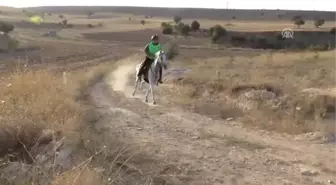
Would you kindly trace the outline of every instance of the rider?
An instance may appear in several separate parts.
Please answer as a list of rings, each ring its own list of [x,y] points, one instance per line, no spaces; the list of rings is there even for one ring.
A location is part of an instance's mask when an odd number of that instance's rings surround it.
[[[159,42],[159,38],[157,34],[156,34],[152,36],[151,35],[151,39],[150,43],[147,44],[144,51],[145,51],[146,56],[145,60],[141,63],[141,66],[138,75],[138,77],[141,77],[146,71],[154,61],[155,59],[155,53],[161,50],[162,50],[162,46]],[[162,68],[160,68],[160,73],[158,82],[160,83],[164,83],[162,81]]]

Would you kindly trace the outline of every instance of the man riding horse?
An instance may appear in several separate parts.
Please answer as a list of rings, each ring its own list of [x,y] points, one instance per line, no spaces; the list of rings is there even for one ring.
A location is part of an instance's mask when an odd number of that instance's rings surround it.
[[[141,64],[140,70],[139,71],[138,76],[141,80],[141,76],[145,74],[147,74],[146,73],[155,59],[155,54],[159,51],[163,49],[162,45],[159,42],[159,38],[157,34],[156,34],[152,36],[151,39],[150,43],[147,44],[144,51],[145,51],[146,56],[144,61]],[[158,82],[160,83],[164,83],[162,81],[162,69],[160,66],[160,73]]]

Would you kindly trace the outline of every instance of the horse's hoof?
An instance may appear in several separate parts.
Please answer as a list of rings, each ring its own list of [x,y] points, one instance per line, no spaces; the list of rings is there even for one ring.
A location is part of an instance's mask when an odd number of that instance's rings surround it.
[[[132,93],[132,96],[136,95],[134,94],[136,93]]]
[[[156,105],[156,103],[157,102],[153,101],[153,105]]]
[[[146,98],[145,100],[146,104],[148,101]]]

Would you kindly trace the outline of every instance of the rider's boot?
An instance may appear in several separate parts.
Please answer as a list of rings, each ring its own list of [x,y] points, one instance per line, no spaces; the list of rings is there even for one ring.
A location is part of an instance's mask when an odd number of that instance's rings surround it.
[[[162,84],[163,83],[162,80],[162,67],[160,67],[160,73],[158,83]]]

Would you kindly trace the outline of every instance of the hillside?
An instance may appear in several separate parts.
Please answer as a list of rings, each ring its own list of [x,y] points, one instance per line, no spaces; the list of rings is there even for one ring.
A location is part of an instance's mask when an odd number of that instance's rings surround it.
[[[230,19],[234,16],[239,20],[279,20],[279,15],[282,15],[282,19],[292,19],[292,17],[296,15],[300,15],[306,19],[310,20],[316,17],[320,17],[326,20],[335,20],[335,12],[321,11],[311,11],[277,10],[248,10],[240,9],[242,10],[234,9],[208,9],[186,8],[162,8],[140,7],[136,7],[100,6],[90,7],[68,6],[64,7],[60,6],[48,6],[44,7],[40,7],[28,8],[32,11],[47,12],[55,13],[59,12],[66,13],[77,13],[79,14],[88,12],[86,11],[101,12],[126,13],[130,14],[139,15],[157,16],[170,17],[178,15],[184,18],[193,18],[210,19],[221,20]]]

